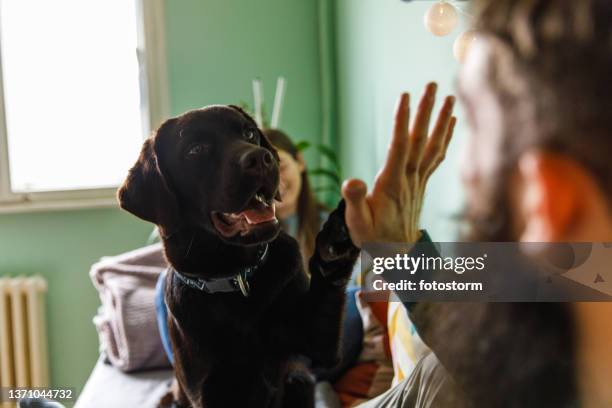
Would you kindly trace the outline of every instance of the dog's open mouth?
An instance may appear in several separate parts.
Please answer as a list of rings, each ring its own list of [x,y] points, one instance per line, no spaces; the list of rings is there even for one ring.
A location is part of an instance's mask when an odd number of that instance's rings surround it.
[[[236,213],[213,212],[211,217],[214,225],[218,232],[223,236],[227,238],[240,234],[242,236],[249,234],[252,230],[268,224],[278,222],[275,213],[275,207],[273,199],[266,199],[263,194],[257,192],[249,202],[244,210]]]

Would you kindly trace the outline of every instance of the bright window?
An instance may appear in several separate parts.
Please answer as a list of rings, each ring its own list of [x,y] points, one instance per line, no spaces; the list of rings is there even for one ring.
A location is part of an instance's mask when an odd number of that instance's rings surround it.
[[[142,3],[134,0],[1,0],[0,5],[0,47],[2,74],[4,121],[1,139],[9,163],[1,167],[5,201],[44,199],[46,192],[57,199],[59,192],[73,192],[95,190],[111,190],[120,184],[137,155],[143,140],[151,125],[150,96],[160,92],[150,92],[143,36],[151,27],[144,28]]]

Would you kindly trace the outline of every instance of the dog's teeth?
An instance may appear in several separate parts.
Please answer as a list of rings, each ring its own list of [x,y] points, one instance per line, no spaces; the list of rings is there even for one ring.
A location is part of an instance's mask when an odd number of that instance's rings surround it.
[[[254,197],[256,200],[264,204],[264,205],[268,205],[267,204],[264,198],[261,194],[256,194]]]

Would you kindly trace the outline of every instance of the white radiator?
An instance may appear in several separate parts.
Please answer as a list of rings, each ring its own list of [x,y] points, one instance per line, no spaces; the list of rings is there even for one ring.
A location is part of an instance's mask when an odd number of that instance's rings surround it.
[[[0,387],[6,388],[23,387],[49,387],[47,340],[45,316],[45,295],[47,288],[47,283],[42,277],[28,277],[0,278]],[[6,406],[0,402],[0,407]]]

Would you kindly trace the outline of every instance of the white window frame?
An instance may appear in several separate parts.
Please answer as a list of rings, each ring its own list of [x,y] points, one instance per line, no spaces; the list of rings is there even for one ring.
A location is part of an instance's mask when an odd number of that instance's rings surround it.
[[[143,139],[168,116],[169,108],[167,65],[165,43],[164,0],[131,0],[137,3],[138,23],[138,50],[140,70],[140,92],[143,105]],[[6,126],[3,81],[0,81],[0,213],[6,213],[51,210],[60,210],[107,207],[117,207],[116,188],[87,189],[41,192],[16,193],[11,190],[7,130]],[[0,80],[2,77],[2,68],[0,63]]]

